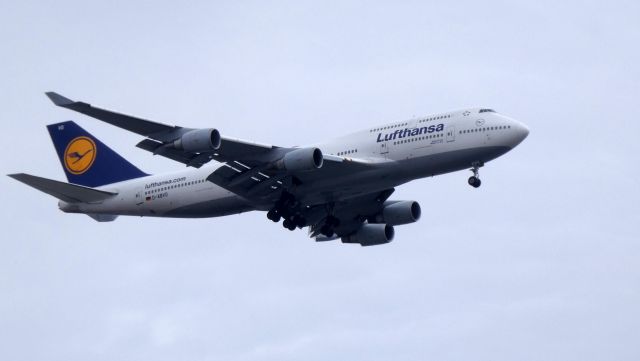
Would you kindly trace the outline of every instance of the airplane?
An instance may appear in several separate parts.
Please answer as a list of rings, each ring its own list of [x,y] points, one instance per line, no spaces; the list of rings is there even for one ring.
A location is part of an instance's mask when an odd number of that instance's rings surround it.
[[[84,102],[74,101],[54,92],[46,92],[54,105],[78,112],[143,136],[136,147],[187,165],[187,169],[176,172],[151,175],[145,173],[72,121],[51,124],[47,127],[69,183],[21,173],[8,176],[59,199],[59,209],[64,212],[86,214],[100,222],[114,221],[119,215],[151,217],[199,218],[225,216],[250,211],[265,211],[268,219],[290,230],[308,228],[308,236],[318,241],[335,240],[365,246],[386,244],[394,240],[394,227],[415,222],[421,217],[420,203],[410,200],[389,200],[396,187],[417,179],[470,169],[469,186],[480,187],[479,169],[488,162],[509,152],[528,136],[529,130],[524,124],[488,108],[469,108],[375,126],[321,143],[298,147],[282,147],[222,136],[217,128],[198,129],[164,124],[96,107]]]

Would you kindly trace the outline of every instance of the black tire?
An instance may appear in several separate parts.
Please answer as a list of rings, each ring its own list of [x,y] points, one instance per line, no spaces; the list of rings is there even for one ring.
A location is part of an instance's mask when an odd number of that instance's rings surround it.
[[[267,214],[267,218],[271,220],[276,223],[280,221],[280,215],[274,210],[270,210]]]
[[[306,219],[300,216],[296,216],[294,219],[294,221],[297,227],[301,228],[305,226],[307,222]]]
[[[283,227],[291,231],[295,230],[296,228],[296,226],[295,222],[291,219],[285,219],[283,223]]]
[[[339,225],[340,224],[340,220],[338,218],[331,216],[329,216],[326,220],[326,224],[330,226],[331,227],[335,227]]]
[[[474,176],[472,176],[468,178],[468,184],[475,187],[475,185],[478,180],[479,179]]]
[[[476,181],[473,185],[473,187],[477,188],[481,186],[481,180],[477,178],[476,177]]]

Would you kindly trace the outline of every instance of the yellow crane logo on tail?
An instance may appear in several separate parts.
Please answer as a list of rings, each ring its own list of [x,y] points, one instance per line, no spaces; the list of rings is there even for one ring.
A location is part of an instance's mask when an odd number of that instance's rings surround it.
[[[65,153],[64,165],[70,173],[77,175],[85,173],[92,165],[96,157],[96,146],[93,140],[84,136],[83,136],[72,139],[66,148]]]

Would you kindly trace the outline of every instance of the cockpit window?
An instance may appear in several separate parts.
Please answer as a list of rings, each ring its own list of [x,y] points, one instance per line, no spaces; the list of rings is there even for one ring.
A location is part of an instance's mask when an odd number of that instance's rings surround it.
[[[480,108],[479,113],[491,112],[495,113],[495,110],[491,109],[481,109]]]

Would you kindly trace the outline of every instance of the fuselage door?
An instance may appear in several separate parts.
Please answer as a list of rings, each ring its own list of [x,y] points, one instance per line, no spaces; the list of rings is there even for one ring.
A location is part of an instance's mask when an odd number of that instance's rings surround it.
[[[145,196],[144,191],[142,188],[138,188],[136,191],[134,199],[135,204],[139,206],[145,203]]]
[[[386,158],[387,156],[388,158],[389,149],[388,142],[386,141],[384,141],[380,143],[380,155]]]
[[[446,140],[447,142],[451,142],[455,141],[455,126],[448,126],[446,129]]]

